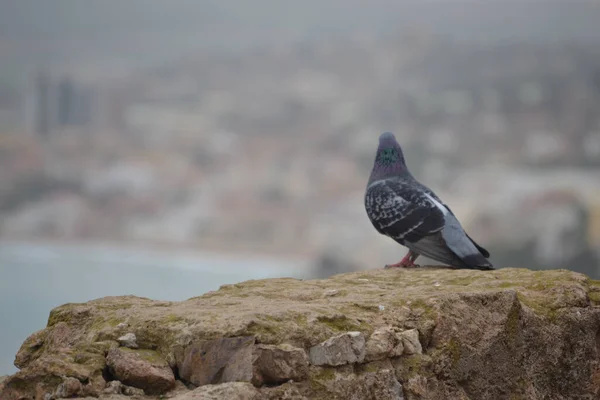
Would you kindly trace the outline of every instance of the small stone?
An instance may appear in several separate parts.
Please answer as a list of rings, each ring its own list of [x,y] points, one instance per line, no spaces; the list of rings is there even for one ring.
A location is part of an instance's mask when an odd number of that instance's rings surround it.
[[[133,348],[131,349],[136,349],[138,348],[136,335],[135,334],[130,332],[122,336],[117,339],[120,345],[124,347]]]
[[[391,357],[398,357],[403,355],[404,353],[404,345],[402,340],[396,332],[396,343],[390,354]]]
[[[404,348],[403,354],[408,355],[418,354],[422,354],[422,348],[421,344],[419,340],[419,334],[417,329],[411,329],[401,332],[398,334],[402,341]]]
[[[176,397],[176,400],[249,400],[260,400],[263,398],[260,393],[252,384],[244,382],[227,382],[229,383],[215,384],[209,384],[201,386],[187,393]]]
[[[102,376],[103,375],[95,376],[91,376],[87,381],[82,387],[82,391],[79,397],[98,397],[106,386],[106,382]]]
[[[124,385],[123,384],[121,388],[121,392],[123,395],[130,396],[142,396],[145,394],[144,390],[130,386]]]
[[[336,295],[340,292],[338,290],[334,289],[329,289],[324,292],[324,296],[329,297],[331,297]]]
[[[395,333],[390,327],[385,327],[374,331],[366,343],[366,353],[365,360],[370,361],[381,360],[389,357],[396,344],[397,341]]]
[[[124,322],[119,323],[116,327],[118,328],[116,329],[123,329],[128,327],[129,325],[126,323]]]
[[[380,311],[384,311],[385,310],[385,306],[381,305],[379,305],[378,308]]]
[[[439,282],[435,282],[433,285],[433,286],[438,287],[441,285]]]
[[[360,278],[356,280],[359,280],[357,281],[365,282],[369,282],[369,279],[361,278]]]
[[[125,385],[121,383],[121,382],[117,380],[109,381],[103,391],[104,394],[115,394],[117,395],[122,394],[128,396],[141,396],[145,395],[144,390],[130,386]]]
[[[125,348],[110,349],[105,360],[113,376],[126,385],[142,389],[149,395],[160,394],[167,392],[175,386],[175,378],[171,369],[166,361],[160,357],[160,355],[154,351],[148,350],[132,350]]]
[[[114,381],[107,382],[107,384],[104,390],[103,391],[104,394],[121,394],[122,390],[122,384],[121,382],[117,380],[112,380]]]
[[[363,361],[365,357],[365,340],[364,335],[360,332],[347,332],[331,338],[311,348],[309,352],[309,357],[312,364],[318,366],[323,365],[336,366]]]
[[[287,383],[273,387],[268,387],[260,389],[264,399],[265,400],[308,400],[308,398],[301,394],[301,392],[299,388],[291,383]]]
[[[287,344],[283,344],[278,346],[272,345],[259,345],[254,348],[253,370],[254,370],[252,382],[257,386],[261,386],[264,384],[279,384],[291,380],[303,381],[308,375],[309,360],[304,349],[297,348]]]
[[[58,387],[55,392],[54,398],[67,398],[74,397],[80,393],[82,389],[82,384],[77,378],[67,377]]]

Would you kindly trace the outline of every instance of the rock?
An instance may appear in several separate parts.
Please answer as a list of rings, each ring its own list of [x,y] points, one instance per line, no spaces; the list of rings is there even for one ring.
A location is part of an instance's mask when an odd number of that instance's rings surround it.
[[[403,345],[403,354],[409,355],[418,354],[422,354],[422,348],[421,344],[419,340],[419,334],[418,330],[414,329],[410,329],[399,333],[398,336],[400,338]]]
[[[129,325],[126,323],[122,322],[116,325],[117,329],[124,329],[128,327]]]
[[[210,384],[202,386],[188,393],[174,397],[173,400],[246,400],[261,400],[263,399],[259,391],[249,383],[237,382],[230,382],[214,385]]]
[[[145,394],[144,390],[130,386],[124,385],[119,380],[114,380],[107,383],[106,387],[103,391],[104,394],[122,394],[128,396],[142,396]]]
[[[182,380],[198,386],[210,384],[238,381],[251,382],[253,375],[253,346],[256,339],[252,336],[236,337],[194,342],[185,348],[177,363],[179,374]]]
[[[265,400],[308,400],[308,397],[302,394],[298,386],[293,383],[287,383],[274,387],[268,387],[261,389],[261,393]]]
[[[82,394],[97,394],[104,385],[102,374],[104,366],[104,355],[85,352],[86,358],[80,363],[75,363],[73,353],[64,349],[59,349],[53,355],[43,354],[38,358],[29,362],[26,368],[7,378],[0,394],[0,399],[13,399],[42,397],[46,393],[53,394],[63,382],[62,377],[71,377],[83,382],[89,382],[82,387]]]
[[[394,347],[390,353],[390,357],[395,357],[402,356],[404,353],[404,345],[402,339],[398,337],[400,336],[396,332],[395,339],[395,345]]]
[[[170,383],[175,369],[185,382],[215,383],[220,388],[232,387],[219,385],[225,379],[241,379],[243,388],[271,379],[278,381],[249,391],[258,391],[262,399],[346,399],[399,398],[399,384],[406,399],[474,399],[489,400],[510,398],[533,399],[591,399],[600,396],[597,338],[600,331],[600,282],[566,270],[533,271],[507,268],[493,271],[478,271],[424,268],[400,270],[375,270],[337,275],[324,280],[271,279],[242,282],[181,302],[163,302],[133,296],[107,297],[80,304],[66,304],[51,311],[46,328],[27,337],[14,360],[20,369],[0,384],[0,400],[43,399],[46,394],[54,394],[67,377],[81,381],[81,396],[125,400],[122,393],[102,393],[106,386],[103,376],[110,377],[105,354],[149,352],[159,363],[143,362],[143,382],[147,383],[149,367],[159,369],[160,381]],[[256,362],[268,356],[257,351],[288,346],[307,351],[309,360],[324,364],[308,366],[308,375],[294,376],[292,381],[283,382],[284,368],[276,373]],[[119,346],[117,339],[128,332],[135,332],[137,343],[142,351]],[[186,387],[164,393],[168,399],[193,393]],[[397,341],[390,353],[387,331],[392,326]],[[219,362],[213,367],[195,365],[208,357]],[[286,350],[281,362],[289,366],[294,364]],[[121,363],[124,370],[131,369],[139,360],[135,364]],[[337,290],[336,296],[323,296],[324,292]],[[354,338],[345,332],[359,332]],[[290,367],[295,373],[303,368]]]
[[[359,400],[366,399],[389,400],[403,400],[403,391],[402,386],[395,377],[394,369],[389,360],[385,360],[364,364],[354,368],[350,365],[336,368],[317,368],[313,369],[311,379],[311,385],[317,389],[314,398]]]
[[[107,382],[106,388],[103,391],[104,394],[121,394],[122,392],[122,386],[123,386],[121,382],[117,380],[112,380],[114,381]]]
[[[318,366],[323,365],[336,366],[363,361],[365,357],[365,342],[364,335],[360,332],[347,332],[331,338],[317,345],[310,348],[310,362],[314,365]]]
[[[308,366],[309,362],[308,357],[304,349],[297,348],[287,344],[283,344],[278,346],[272,345],[259,345],[255,347],[253,360],[254,372],[252,381],[257,386],[261,386],[264,384],[279,384],[290,380],[299,381],[306,379],[308,375]]]
[[[54,329],[50,332],[49,332],[44,341],[46,346],[57,351],[63,349],[68,348],[76,339],[75,334],[69,326],[65,321],[59,321],[54,325]]]
[[[130,398],[124,395],[118,395],[112,394],[108,395],[104,394],[99,397],[94,397],[90,396],[73,398],[73,400],[134,400],[149,399],[147,396],[137,397]]]
[[[56,398],[69,398],[74,397],[82,392],[82,385],[80,381],[74,378],[68,377],[58,386],[54,396]]]
[[[131,386],[142,389],[148,394],[161,394],[166,392],[175,386],[175,378],[171,369],[165,360],[161,358],[159,354],[151,350],[133,350],[126,348],[110,349],[106,358],[106,362],[111,374],[125,385]]]
[[[427,355],[410,355],[399,358],[395,358],[392,362],[397,379],[401,382],[405,383],[405,389],[407,388],[409,380],[416,375],[432,369],[432,364],[433,360],[431,356]]]
[[[15,358],[14,363],[15,366],[20,369],[26,368],[30,362],[34,360],[40,356],[42,347],[46,340],[50,330],[42,330],[34,333],[29,336],[24,342],[18,352]]]
[[[124,385],[122,385],[121,389],[121,393],[127,396],[142,396],[145,394],[144,390],[130,386]]]
[[[175,388],[164,395],[163,394],[163,399],[170,399],[175,398],[178,396],[189,393],[189,392],[197,387],[193,386],[188,386],[180,380],[178,380],[177,379]]]
[[[392,356],[392,352],[398,353],[397,349],[401,349],[399,353],[393,355],[401,355],[403,350],[402,341],[397,339],[396,332],[390,327],[385,327],[374,331],[366,342],[365,353],[365,361],[371,361],[380,360]]]
[[[117,340],[121,346],[127,347],[133,349],[137,349],[138,347],[136,335],[133,333],[128,333],[118,338]]]

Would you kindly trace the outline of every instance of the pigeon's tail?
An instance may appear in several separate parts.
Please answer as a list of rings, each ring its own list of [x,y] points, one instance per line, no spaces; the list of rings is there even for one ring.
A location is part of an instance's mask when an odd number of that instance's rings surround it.
[[[459,256],[460,259],[464,264],[463,268],[471,269],[484,270],[494,270],[495,268],[487,258],[482,254],[478,252],[473,254],[469,254],[465,256]]]
[[[484,248],[477,243],[465,232],[465,233],[467,237],[485,258],[489,258],[490,257],[490,253]]]

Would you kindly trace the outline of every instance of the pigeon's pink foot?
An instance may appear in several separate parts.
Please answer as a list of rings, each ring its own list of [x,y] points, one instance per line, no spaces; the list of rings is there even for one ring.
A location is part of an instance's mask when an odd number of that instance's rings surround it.
[[[398,263],[385,265],[384,269],[397,268],[405,268],[418,267],[420,266],[414,263],[414,262],[419,256],[419,254],[411,251],[409,251],[402,260]]]

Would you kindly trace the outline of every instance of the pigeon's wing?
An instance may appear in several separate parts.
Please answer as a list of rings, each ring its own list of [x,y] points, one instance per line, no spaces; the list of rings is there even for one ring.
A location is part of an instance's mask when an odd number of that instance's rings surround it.
[[[466,232],[463,227],[463,231],[468,240],[474,245],[477,249],[485,258],[489,258],[490,257],[490,253],[484,248],[474,241]],[[450,208],[446,204],[442,202],[443,206],[446,207],[450,214],[456,219],[455,215]]]
[[[444,226],[435,236],[423,238],[417,242],[405,244],[411,249],[438,261],[444,262],[457,267],[479,269],[493,269],[492,265],[487,259],[489,253],[484,249],[481,251],[479,246],[470,239],[453,213],[431,190],[421,185],[425,192],[425,196],[439,209],[443,216],[444,222]]]
[[[425,192],[447,210],[450,215],[445,216],[447,226],[452,225],[458,225],[463,232],[466,237],[485,258],[490,258],[490,253],[471,238],[460,224],[454,213],[450,207],[445,203],[430,189],[426,186],[421,183],[417,183],[421,188]]]
[[[419,191],[408,183],[395,180],[384,180],[373,183],[367,190],[365,201],[366,209],[372,223],[379,232],[392,238],[401,244],[408,242],[416,242],[425,237],[433,234],[442,230],[445,222],[443,213]]]

